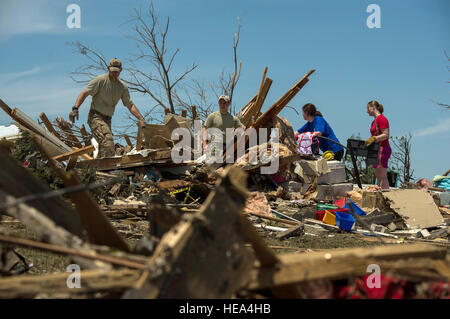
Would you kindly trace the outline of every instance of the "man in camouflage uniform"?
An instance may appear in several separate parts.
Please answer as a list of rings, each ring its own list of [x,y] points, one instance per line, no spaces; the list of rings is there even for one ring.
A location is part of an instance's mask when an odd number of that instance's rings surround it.
[[[238,118],[230,114],[228,110],[230,103],[230,98],[226,95],[221,95],[218,100],[219,110],[209,115],[206,120],[203,127],[202,136],[202,142],[203,150],[206,151],[207,149],[207,129],[213,128],[220,129],[222,137],[213,135],[210,142],[211,146],[211,154],[220,155],[219,149],[222,148],[223,152],[226,152],[226,129],[229,128],[234,129],[241,128],[245,131],[245,128]],[[218,141],[216,141],[216,137]]]
[[[115,58],[109,62],[108,69],[108,73],[100,75],[91,80],[78,97],[72,111],[69,115],[70,120],[74,123],[74,121],[79,115],[78,110],[88,95],[92,95],[92,101],[87,122],[91,129],[92,134],[99,146],[99,152],[98,157],[110,157],[115,155],[114,141],[111,129],[111,119],[120,98],[123,103],[129,110],[139,121],[141,126],[146,125],[143,117],[130,98],[128,87],[119,77],[123,65],[119,59]]]

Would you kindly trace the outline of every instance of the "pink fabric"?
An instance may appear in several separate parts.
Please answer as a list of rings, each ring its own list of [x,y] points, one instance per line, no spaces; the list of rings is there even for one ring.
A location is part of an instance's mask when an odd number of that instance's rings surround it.
[[[383,147],[380,145],[378,161],[377,165],[373,165],[373,168],[380,168],[378,167],[388,168],[388,161],[391,155],[392,151],[389,145],[387,147]]]

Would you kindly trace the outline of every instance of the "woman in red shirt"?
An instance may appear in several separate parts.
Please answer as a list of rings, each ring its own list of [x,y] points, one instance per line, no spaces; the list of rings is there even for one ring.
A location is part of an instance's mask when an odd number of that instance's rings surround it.
[[[378,164],[373,166],[375,173],[379,186],[383,189],[389,189],[389,182],[387,176],[388,161],[391,155],[392,151],[389,144],[389,123],[386,117],[382,114],[384,110],[382,105],[376,101],[370,101],[367,105],[367,112],[369,115],[374,117],[374,121],[372,122],[370,130],[372,136],[366,140],[366,146],[368,146],[374,142],[378,142],[380,145],[379,153]]]

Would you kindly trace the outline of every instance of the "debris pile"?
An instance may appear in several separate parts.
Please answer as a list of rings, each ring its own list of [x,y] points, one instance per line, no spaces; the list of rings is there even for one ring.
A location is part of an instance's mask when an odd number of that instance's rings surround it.
[[[35,147],[37,154],[23,154],[13,159],[14,144],[3,141],[0,150],[0,298],[87,297],[92,298],[379,298],[448,297],[450,293],[449,232],[450,209],[448,191],[421,183],[423,188],[382,190],[376,185],[355,186],[347,177],[344,165],[340,162],[298,152],[292,127],[279,113],[308,81],[312,69],[264,113],[260,112],[272,80],[263,76],[259,92],[239,111],[241,123],[247,128],[279,128],[281,133],[277,141],[257,135],[258,145],[250,148],[232,165],[213,165],[193,159],[177,162],[171,158],[176,142],[172,138],[173,130],[180,127],[192,129],[192,121],[184,116],[166,114],[163,125],[148,124],[138,130],[135,146],[126,135],[127,146],[116,145],[116,157],[97,158],[95,144],[84,126],[77,129],[61,118],[57,118],[54,127],[43,112],[40,116],[43,127],[18,109],[11,109],[0,99],[0,105]],[[32,274],[34,261],[28,254],[30,250],[44,251],[51,256],[68,256],[67,265],[58,273]],[[367,266],[375,264],[382,269],[382,290],[377,290],[367,283]],[[68,288],[66,267],[74,264],[81,269],[82,285],[76,290]],[[60,182],[50,187],[49,182],[37,177],[35,168],[39,165],[52,171]],[[235,154],[238,143],[246,143],[251,136],[243,135],[227,148],[222,158]],[[274,160],[279,164],[275,173],[263,174],[262,170]],[[339,244],[347,239],[352,242],[351,248],[344,248]],[[26,235],[17,231],[17,224],[26,229]],[[260,155],[255,162],[252,158],[252,151]],[[29,161],[34,155],[39,160]],[[83,175],[87,168],[89,177]]]

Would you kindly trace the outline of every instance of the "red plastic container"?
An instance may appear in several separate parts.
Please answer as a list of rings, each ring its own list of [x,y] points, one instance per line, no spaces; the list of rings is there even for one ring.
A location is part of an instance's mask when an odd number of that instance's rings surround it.
[[[335,205],[336,205],[342,208],[345,206],[346,202],[346,198],[342,198],[340,199],[335,201]]]

